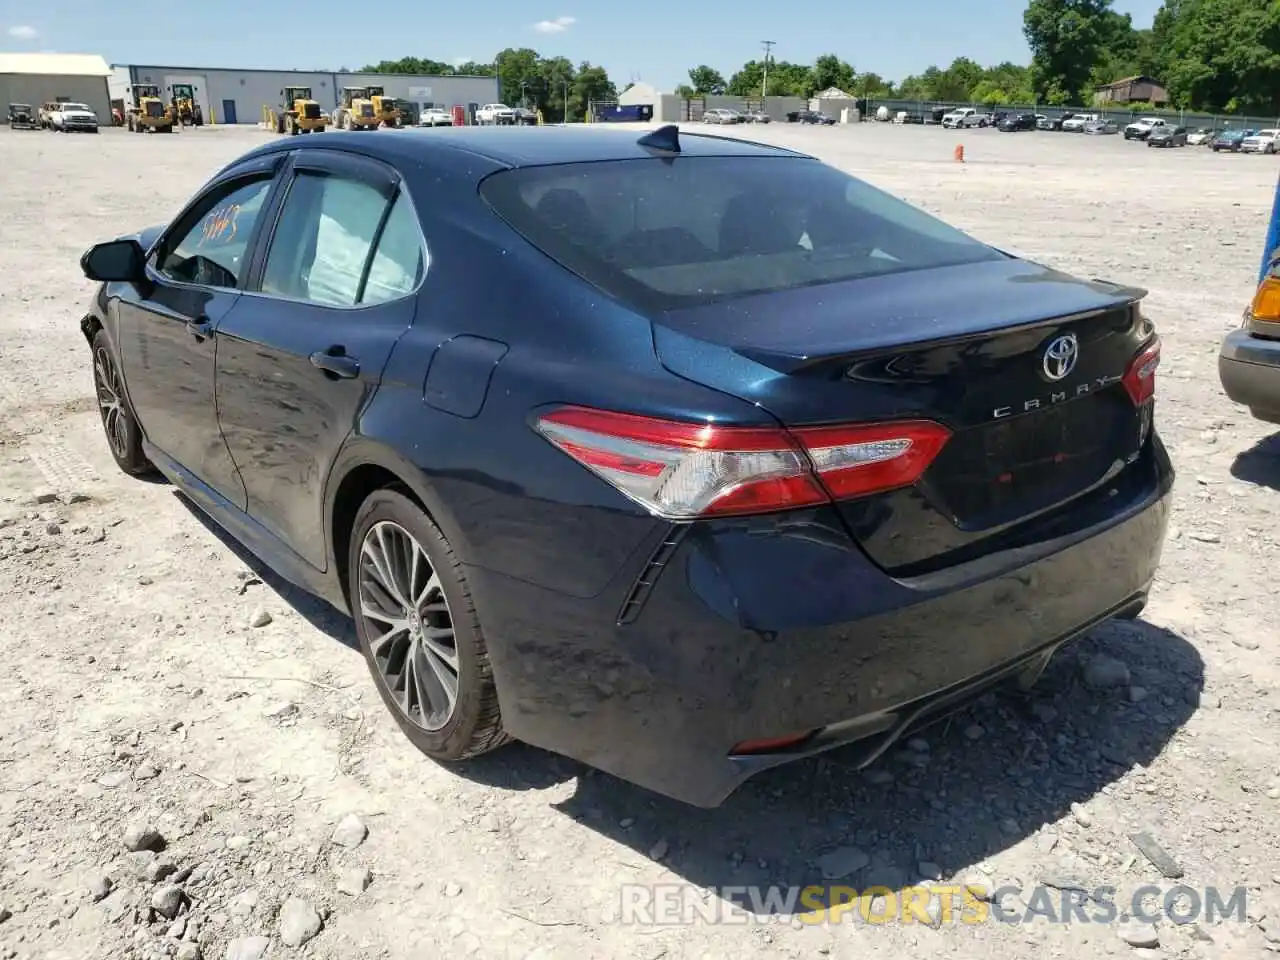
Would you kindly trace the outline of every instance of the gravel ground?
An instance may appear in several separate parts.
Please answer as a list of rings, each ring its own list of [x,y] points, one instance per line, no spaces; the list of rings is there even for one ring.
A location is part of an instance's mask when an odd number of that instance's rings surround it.
[[[87,349],[76,326],[91,288],[75,264],[89,243],[169,217],[213,169],[269,136],[253,130],[207,128],[170,137],[66,136],[0,130],[6,228],[0,236],[0,660],[0,958],[440,957],[571,958],[918,957],[924,952],[972,957],[1245,957],[1280,950],[1280,603],[1277,598],[1280,436],[1228,403],[1217,384],[1215,351],[1250,295],[1278,161],[1048,133],[956,132],[872,124],[854,129],[751,128],[744,133],[812,151],[1002,247],[1075,272],[1142,285],[1165,340],[1158,420],[1180,469],[1172,536],[1144,619],[1103,628],[1062,655],[1030,697],[992,696],[860,775],[837,753],[759,777],[717,811],[687,809],[557,757],[517,745],[455,771],[422,759],[380,707],[346,619],[285,585],[196,515],[167,485],[129,480],[113,468],[94,409]],[[729,886],[825,882],[896,889],[922,878],[1015,884],[1042,915],[1032,923],[867,923],[805,924],[775,905],[744,900],[757,923],[621,924],[622,885]],[[1247,888],[1246,918],[1186,923],[1083,923],[1094,910],[1052,923],[1039,883],[1057,903],[1077,888],[1114,887],[1120,911],[1140,887]],[[952,162],[954,143],[966,144],[968,163]]]

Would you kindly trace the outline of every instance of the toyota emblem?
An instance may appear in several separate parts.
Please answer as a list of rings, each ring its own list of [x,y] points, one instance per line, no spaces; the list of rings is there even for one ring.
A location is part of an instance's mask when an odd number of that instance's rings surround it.
[[[1077,337],[1073,334],[1066,334],[1053,340],[1045,350],[1042,363],[1043,372],[1049,381],[1061,381],[1073,371],[1079,357],[1079,347]]]

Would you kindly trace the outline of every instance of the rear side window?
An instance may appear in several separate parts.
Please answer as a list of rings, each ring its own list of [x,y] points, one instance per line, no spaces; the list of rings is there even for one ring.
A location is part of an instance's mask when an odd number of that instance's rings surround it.
[[[270,245],[261,284],[261,292],[328,306],[347,307],[392,301],[413,293],[425,270],[425,253],[416,214],[407,195],[398,191],[389,211],[385,196],[375,186],[342,176],[301,171],[293,180]]]
[[[999,259],[1004,255],[908,204],[816,160],[802,158],[682,157],[671,160],[657,158],[524,168],[493,174],[482,183],[481,194],[497,213],[543,252],[614,297],[644,309],[663,310],[874,275]]]
[[[388,202],[375,187],[344,177],[303,172],[294,177],[268,253],[261,286],[262,292],[329,306],[354,306],[357,302],[366,263]]]

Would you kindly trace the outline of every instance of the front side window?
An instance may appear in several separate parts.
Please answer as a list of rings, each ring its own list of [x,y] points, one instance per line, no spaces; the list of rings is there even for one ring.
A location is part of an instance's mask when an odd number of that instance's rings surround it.
[[[249,241],[272,181],[269,176],[264,176],[225,192],[221,192],[197,208],[190,226],[179,226],[172,241],[165,241],[156,267],[162,275],[181,282],[227,288],[237,288],[245,267]]]
[[[522,168],[493,174],[483,182],[480,192],[497,213],[542,251],[611,295],[646,309],[663,310],[862,277],[1000,259],[1003,255],[924,212],[830,166],[805,158],[761,157],[684,157],[671,160],[658,158]]]
[[[293,181],[268,252],[261,292],[328,306],[347,307],[390,300],[413,291],[423,269],[422,245],[415,214],[407,197],[399,196],[389,214],[380,240],[376,235],[389,201],[378,188],[348,177],[303,171]]]

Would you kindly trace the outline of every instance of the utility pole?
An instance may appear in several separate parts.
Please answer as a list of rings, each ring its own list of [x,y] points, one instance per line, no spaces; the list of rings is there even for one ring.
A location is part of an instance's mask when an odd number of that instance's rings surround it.
[[[775,41],[767,40],[761,41],[764,51],[764,60],[762,90],[762,100],[767,97],[768,68],[771,50],[776,43]]]

